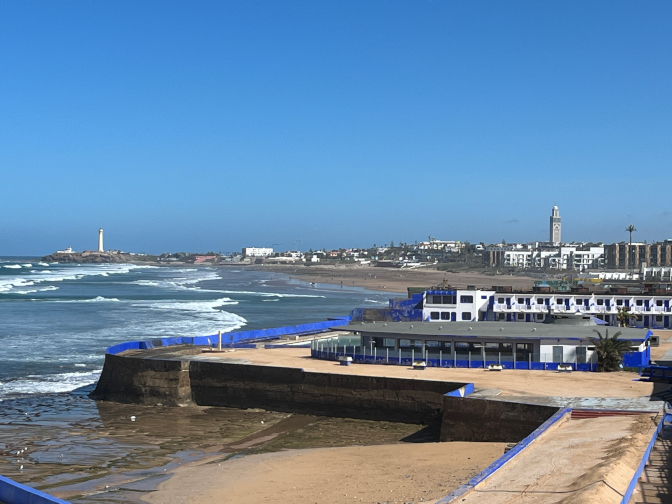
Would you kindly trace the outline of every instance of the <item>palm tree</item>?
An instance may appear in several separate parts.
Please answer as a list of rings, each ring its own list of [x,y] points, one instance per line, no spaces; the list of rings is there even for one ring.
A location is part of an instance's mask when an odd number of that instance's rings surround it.
[[[594,344],[598,357],[598,372],[608,372],[618,370],[622,362],[623,354],[630,351],[630,342],[617,339],[621,335],[621,331],[616,332],[613,336],[609,337],[608,329],[605,329],[605,337],[595,328],[594,332],[598,333],[599,339],[591,337],[590,341]]]
[[[620,327],[625,327],[628,322],[629,324],[629,320],[631,315],[629,312],[629,307],[625,306],[621,308],[617,308],[618,312],[617,318]]]
[[[633,224],[631,224],[624,230],[629,233],[630,238],[629,241],[629,247],[628,251],[629,261],[630,265],[632,265],[632,261],[634,258],[633,256],[631,259],[630,255],[632,255],[632,233],[637,230]]]
[[[627,232],[629,232],[630,237],[629,241],[630,247],[632,244],[632,233],[635,231],[637,231],[636,227],[632,224],[631,224],[624,230]]]

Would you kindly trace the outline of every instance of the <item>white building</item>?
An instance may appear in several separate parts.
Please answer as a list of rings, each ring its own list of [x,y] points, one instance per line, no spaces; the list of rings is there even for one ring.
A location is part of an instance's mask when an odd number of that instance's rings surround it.
[[[627,308],[631,314],[629,322],[630,327],[666,329],[672,328],[672,293],[628,293],[623,289],[617,289],[618,292],[538,292],[534,291],[512,292],[497,292],[493,290],[428,290],[423,295],[422,321],[433,322],[468,321],[530,322],[541,323],[551,316],[573,315],[594,317],[613,326],[619,325],[617,318],[619,309]]]
[[[247,247],[242,249],[242,255],[245,257],[265,257],[273,255],[273,248],[265,248]]]

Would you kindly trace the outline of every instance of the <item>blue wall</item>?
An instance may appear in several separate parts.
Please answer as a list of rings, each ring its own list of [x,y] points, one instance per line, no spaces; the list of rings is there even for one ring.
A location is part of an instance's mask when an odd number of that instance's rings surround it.
[[[222,345],[227,347],[246,348],[254,348],[249,342],[256,340],[273,340],[288,335],[301,335],[314,334],[327,331],[332,327],[348,325],[352,318],[348,316],[320,322],[249,331],[242,331],[222,334]],[[109,354],[117,354],[124,351],[185,344],[198,345],[216,345],[218,341],[218,334],[208,336],[164,338],[154,340],[125,342],[109,347],[105,353]]]
[[[69,504],[68,502],[49,495],[40,491],[14,481],[0,475],[0,502],[7,504]]]

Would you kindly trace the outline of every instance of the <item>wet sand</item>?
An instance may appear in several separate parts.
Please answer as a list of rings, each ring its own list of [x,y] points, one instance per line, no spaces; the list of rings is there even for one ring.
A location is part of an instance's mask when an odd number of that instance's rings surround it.
[[[143,406],[94,401],[82,396],[63,394],[9,400],[0,402],[0,474],[75,503],[112,502],[139,502],[140,496],[152,491],[176,469],[185,464],[206,460],[221,463],[233,455],[266,453],[289,449],[397,444],[401,446],[438,440],[438,431],[411,424],[344,419],[271,412],[259,409],[245,410],[222,408]]]
[[[488,275],[476,272],[458,273],[439,271],[432,267],[412,269],[400,268],[387,268],[367,266],[309,266],[287,265],[256,265],[248,267],[261,271],[268,271],[284,273],[293,278],[307,282],[341,285],[345,287],[357,287],[374,290],[406,294],[408,287],[419,287],[428,288],[439,284],[444,281],[453,287],[463,289],[470,285],[480,288],[489,288],[495,285],[505,285],[512,286],[517,289],[531,289],[534,283],[534,279],[529,277],[508,275]]]
[[[444,496],[463,484],[503,454],[506,445],[502,443],[472,443],[452,442],[440,443],[297,450],[250,456],[215,464],[193,463],[175,470],[173,477],[159,485],[157,492],[144,496],[143,500],[152,504],[217,503],[248,502],[253,503],[289,502],[300,503],[398,503],[432,501]]]

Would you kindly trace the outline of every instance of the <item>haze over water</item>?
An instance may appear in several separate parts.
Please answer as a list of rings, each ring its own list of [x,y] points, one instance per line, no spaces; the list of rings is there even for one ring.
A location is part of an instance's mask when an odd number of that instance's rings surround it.
[[[77,388],[95,383],[102,368],[105,350],[110,345],[124,341],[172,336],[196,336],[243,329],[254,329],[311,322],[348,314],[353,307],[387,302],[389,294],[322,284],[315,286],[289,279],[286,275],[232,268],[147,267],[124,264],[91,265],[49,264],[27,257],[0,257],[0,399],[29,395],[69,392]]]

